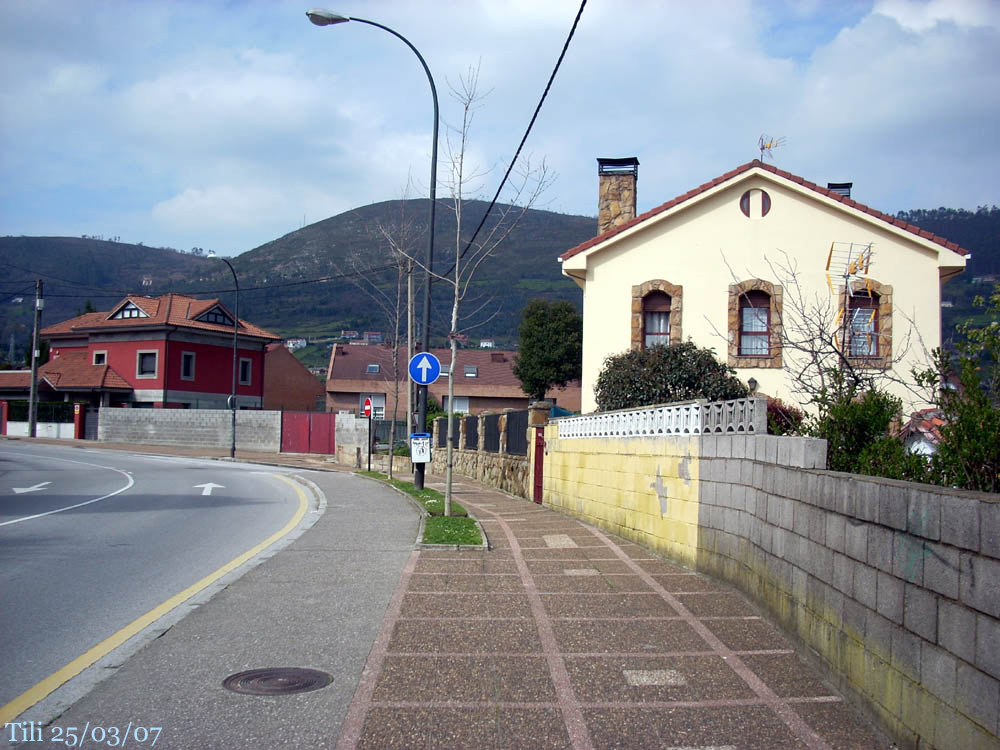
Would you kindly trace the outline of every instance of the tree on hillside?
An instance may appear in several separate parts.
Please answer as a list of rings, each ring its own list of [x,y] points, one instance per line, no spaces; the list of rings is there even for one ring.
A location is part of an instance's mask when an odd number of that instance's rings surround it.
[[[582,360],[582,318],[573,304],[565,300],[549,301],[542,299],[534,299],[523,309],[519,331],[519,344],[513,368],[514,374],[521,383],[522,390],[534,400],[542,400],[551,387],[564,387],[569,381],[581,378]]]
[[[599,411],[607,411],[696,399],[726,400],[748,396],[748,387],[735,377],[735,371],[717,359],[713,350],[698,347],[692,342],[685,342],[669,346],[659,345],[607,357],[594,389]]]

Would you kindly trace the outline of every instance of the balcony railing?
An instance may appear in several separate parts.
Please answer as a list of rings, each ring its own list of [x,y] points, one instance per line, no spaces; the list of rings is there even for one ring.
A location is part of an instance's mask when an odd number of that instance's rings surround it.
[[[647,407],[556,419],[560,439],[589,438],[641,437],[672,435],[731,434],[767,434],[767,400],[763,398],[746,398],[719,402],[697,401]]]

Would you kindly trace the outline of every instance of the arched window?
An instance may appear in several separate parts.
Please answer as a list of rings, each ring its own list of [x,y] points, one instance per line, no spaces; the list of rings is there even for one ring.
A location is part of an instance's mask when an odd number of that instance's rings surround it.
[[[859,290],[849,297],[849,309],[850,313],[848,333],[849,341],[849,357],[877,357],[881,355],[879,344],[879,315],[880,297],[875,291]]]
[[[769,294],[760,290],[751,290],[739,296],[739,356],[749,356],[766,357],[770,356],[770,315],[771,299]]]
[[[728,295],[728,364],[732,367],[741,369],[754,368],[782,368],[783,321],[783,291],[781,286],[762,279],[748,279],[729,286]]]
[[[671,297],[662,291],[653,291],[645,296],[642,301],[643,313],[643,343],[645,349],[653,346],[670,344],[670,319]]]
[[[631,318],[630,345],[632,350],[641,350],[657,345],[674,345],[682,341],[682,322],[683,290],[682,286],[673,284],[663,279],[652,279],[632,287],[631,302]]]

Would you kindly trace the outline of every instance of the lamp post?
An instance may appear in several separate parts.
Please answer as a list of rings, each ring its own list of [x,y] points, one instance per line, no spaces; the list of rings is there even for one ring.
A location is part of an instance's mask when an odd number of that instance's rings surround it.
[[[336,14],[324,9],[311,9],[305,13],[312,23],[319,26],[333,25],[353,21],[376,27],[389,33],[401,40],[417,57],[427,77],[430,87],[433,103],[433,127],[429,193],[428,243],[425,262],[425,289],[422,314],[422,333],[419,351],[427,351],[429,347],[429,334],[431,299],[431,271],[433,255],[436,200],[436,175],[438,144],[439,109],[435,83],[426,62],[420,53],[409,40],[391,28],[370,20]],[[427,411],[428,385],[418,385],[418,428],[420,432],[427,433]],[[424,489],[425,463],[416,463],[414,470],[414,484],[417,489]]]
[[[229,398],[229,404],[231,411],[231,434],[230,457],[235,458],[236,442],[236,402],[238,359],[239,293],[238,277],[230,261],[224,257],[218,256],[213,252],[209,252],[208,257],[222,260],[229,268],[233,276],[235,287],[235,312],[233,326],[232,380],[231,394]]]

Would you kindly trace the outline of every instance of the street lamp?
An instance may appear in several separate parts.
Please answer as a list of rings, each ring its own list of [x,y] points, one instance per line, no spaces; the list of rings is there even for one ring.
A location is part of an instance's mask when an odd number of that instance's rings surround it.
[[[433,127],[429,193],[429,233],[425,267],[426,271],[422,318],[422,329],[423,333],[419,351],[427,351],[429,347],[429,335],[431,296],[431,271],[433,256],[436,198],[436,171],[437,161],[439,112],[436,88],[432,75],[423,57],[410,41],[391,28],[370,20],[346,16],[322,9],[311,9],[305,13],[312,23],[319,26],[333,25],[352,21],[376,27],[389,33],[401,40],[415,54],[423,68],[429,82],[433,103]],[[418,430],[427,433],[427,408],[428,386],[423,384],[418,386]],[[414,484],[417,490],[424,488],[425,463],[417,463],[414,469]]]
[[[237,275],[232,265],[228,259],[217,255],[213,252],[209,252],[207,257],[222,260],[229,268],[233,276],[235,287],[235,312],[233,326],[232,380],[231,394],[229,398],[229,404],[231,411],[231,434],[230,457],[235,458],[236,442],[236,403],[238,360],[238,348],[239,302],[239,287]]]

